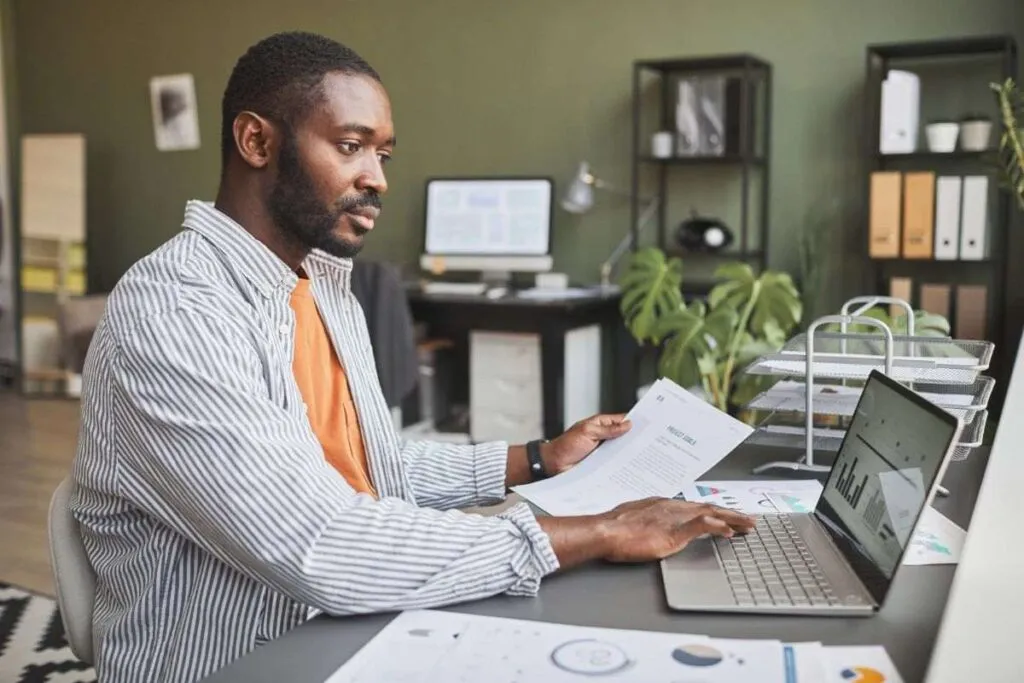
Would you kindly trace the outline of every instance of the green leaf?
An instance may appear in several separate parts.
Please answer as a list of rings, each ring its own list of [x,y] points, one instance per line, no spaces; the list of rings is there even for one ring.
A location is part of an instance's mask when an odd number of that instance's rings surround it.
[[[759,335],[765,335],[765,329],[768,325],[775,335],[780,329],[784,335],[793,330],[802,318],[803,308],[802,299],[789,274],[775,271],[766,271],[756,276],[748,263],[725,263],[716,270],[716,276],[725,279],[712,290],[709,296],[709,304],[713,310],[723,307],[729,307],[739,311],[744,309],[753,298],[754,306],[749,324],[752,331]]]
[[[661,250],[654,248],[645,248],[633,254],[620,280],[622,291],[620,310],[631,334],[641,343],[649,341],[659,343],[663,337],[658,334],[661,319],[678,311],[684,306],[681,293],[682,273],[682,263],[678,258],[667,259]]]
[[[659,363],[660,372],[686,388],[700,383],[702,374],[715,371],[715,365],[735,322],[735,312],[728,310],[714,311],[709,314],[702,302],[696,301],[687,308],[683,308],[664,318],[658,331],[667,341]]]

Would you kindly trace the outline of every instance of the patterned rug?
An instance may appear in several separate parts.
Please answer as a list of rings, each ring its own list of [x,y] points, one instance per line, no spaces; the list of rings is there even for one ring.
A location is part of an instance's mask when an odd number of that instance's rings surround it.
[[[96,683],[95,673],[90,667],[76,659],[68,646],[59,612],[53,599],[36,595],[15,587],[0,583],[0,683]]]

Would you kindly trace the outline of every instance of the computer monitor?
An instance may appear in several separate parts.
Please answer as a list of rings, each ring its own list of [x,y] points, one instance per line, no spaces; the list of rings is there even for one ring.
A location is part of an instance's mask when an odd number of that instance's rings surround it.
[[[479,271],[487,275],[507,276],[514,272],[547,272],[553,267],[550,254],[554,183],[549,177],[506,177],[502,178],[434,178],[426,182],[424,247],[420,265],[426,271]]]

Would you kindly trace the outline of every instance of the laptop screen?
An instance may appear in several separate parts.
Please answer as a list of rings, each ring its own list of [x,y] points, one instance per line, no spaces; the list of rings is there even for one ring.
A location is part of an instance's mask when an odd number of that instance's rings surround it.
[[[958,419],[876,371],[868,379],[814,514],[829,531],[844,555],[878,602],[882,601],[909,545],[913,531],[940,474],[951,442],[958,433]]]

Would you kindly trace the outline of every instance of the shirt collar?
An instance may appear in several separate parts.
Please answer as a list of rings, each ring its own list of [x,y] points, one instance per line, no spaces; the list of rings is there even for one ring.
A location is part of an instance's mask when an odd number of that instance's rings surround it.
[[[262,294],[269,297],[276,288],[284,288],[289,292],[294,289],[298,276],[272,251],[234,220],[216,208],[211,201],[189,200],[186,205],[183,227],[194,230],[207,239],[229,258],[233,266],[245,275]],[[352,266],[351,259],[344,259],[330,255],[320,250],[312,250],[303,262],[302,266],[312,279],[321,276],[333,276],[345,286],[349,285]]]

